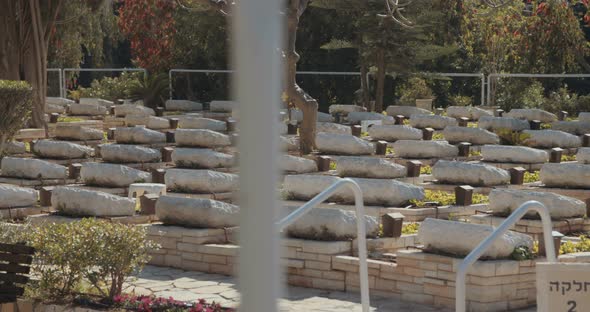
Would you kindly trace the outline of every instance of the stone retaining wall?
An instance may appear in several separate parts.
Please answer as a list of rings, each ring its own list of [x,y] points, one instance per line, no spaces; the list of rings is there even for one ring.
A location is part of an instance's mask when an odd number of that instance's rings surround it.
[[[581,232],[590,232],[590,218],[568,218],[570,219],[552,221],[553,230],[566,234]],[[521,219],[510,230],[530,235],[536,240],[540,239],[543,235],[543,229],[541,220]],[[498,226],[506,219],[487,214],[482,214],[469,217],[470,223]]]

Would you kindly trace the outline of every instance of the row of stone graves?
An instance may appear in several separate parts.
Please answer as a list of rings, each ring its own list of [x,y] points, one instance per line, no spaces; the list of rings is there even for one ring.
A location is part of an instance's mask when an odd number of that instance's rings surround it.
[[[280,187],[284,216],[344,177],[353,179],[362,189],[366,215],[361,217],[354,213],[354,198],[351,192],[342,190],[283,231],[282,254],[289,284],[320,289],[359,291],[356,224],[359,220],[367,226],[370,292],[438,306],[453,307],[456,269],[463,258],[519,205],[533,198],[549,207],[555,230],[567,235],[590,232],[586,200],[590,195],[590,135],[590,114],[581,113],[577,121],[536,109],[505,112],[472,107],[452,107],[432,113],[415,107],[389,106],[385,114],[371,113],[352,105],[332,105],[329,113],[318,113],[316,144],[318,153],[303,156],[299,154],[297,128],[303,117],[299,110],[281,112],[281,143],[286,152],[278,161],[285,174]],[[28,219],[31,223],[67,222],[84,217],[95,217],[147,227],[151,237],[163,246],[152,254],[152,265],[233,275],[237,266],[239,223],[235,194],[239,186],[236,141],[239,137],[237,103],[216,101],[206,105],[189,101],[167,101],[165,107],[153,110],[133,103],[114,103],[98,99],[80,99],[79,104],[65,99],[50,99],[49,104],[50,138],[14,141],[0,165],[0,218],[16,220]],[[474,311],[502,311],[535,304],[535,263],[543,258],[516,261],[512,254],[517,246],[531,250],[542,235],[541,220],[530,214],[499,240],[475,265],[468,278],[468,307]],[[455,199],[445,205],[428,197],[436,192]],[[585,255],[566,255],[569,262],[585,262]],[[525,182],[524,175],[537,174],[540,181]],[[65,116],[83,119],[72,122],[62,122]],[[418,231],[402,231],[412,224]],[[562,156],[572,157],[576,158],[562,163]],[[476,196],[488,199],[474,204]]]

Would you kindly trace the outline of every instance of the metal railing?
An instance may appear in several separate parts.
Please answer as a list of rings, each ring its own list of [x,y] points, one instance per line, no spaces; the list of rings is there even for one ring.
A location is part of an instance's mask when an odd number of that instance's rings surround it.
[[[67,80],[66,73],[69,72],[144,72],[145,75],[147,75],[147,70],[144,68],[65,68],[61,70],[62,74],[62,92],[60,92],[60,97],[65,97],[67,94],[67,85],[66,78]]]
[[[343,187],[348,186],[353,192],[355,199],[355,204],[357,220],[357,231],[359,262],[359,266],[362,312],[369,312],[370,302],[369,294],[368,275],[366,236],[366,232],[364,216],[365,216],[362,190],[356,182],[349,178],[345,178],[336,182],[306,203],[276,223],[280,232],[288,226],[292,224],[315,207],[327,199],[337,191]]]
[[[173,99],[173,88],[172,77],[173,73],[233,73],[235,70],[220,70],[198,69],[170,69],[169,72],[169,99]],[[339,72],[325,71],[327,72],[319,71],[297,71],[295,75],[327,75],[350,76],[361,76],[360,72]]]
[[[533,210],[539,213],[542,222],[546,255],[548,262],[557,262],[557,260],[554,243],[552,236],[552,223],[548,208],[538,201],[527,201],[517,209],[504,221],[463,260],[459,266],[457,272],[455,298],[456,296],[455,309],[456,312],[466,312],[466,277],[467,271],[495,241],[498,238],[506,232],[529,211]]]
[[[516,73],[492,73],[487,76],[487,105],[490,106],[493,104],[491,99],[492,95],[491,88],[491,82],[493,78],[506,78],[510,77],[523,78],[590,78],[590,74],[538,74]]]

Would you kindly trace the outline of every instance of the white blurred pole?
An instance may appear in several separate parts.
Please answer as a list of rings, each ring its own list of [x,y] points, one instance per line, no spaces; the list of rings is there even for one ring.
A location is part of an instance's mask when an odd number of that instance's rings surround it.
[[[283,25],[279,12],[283,1],[271,0],[243,0],[235,1],[237,8],[232,12],[233,44],[233,61],[236,72],[233,81],[235,96],[239,106],[240,191],[239,204],[241,208],[240,223],[239,287],[241,294],[241,302],[240,311],[251,312],[278,312],[278,298],[280,294],[279,245],[279,235],[275,224],[276,220],[275,216],[278,205],[277,187],[278,183],[279,129],[278,130],[280,95],[283,69],[279,53],[282,47]]]

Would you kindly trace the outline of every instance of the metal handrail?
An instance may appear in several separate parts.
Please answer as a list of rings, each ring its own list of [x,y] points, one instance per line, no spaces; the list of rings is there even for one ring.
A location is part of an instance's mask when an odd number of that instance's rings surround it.
[[[306,203],[276,223],[279,231],[281,231],[299,219],[315,207],[327,199],[337,191],[343,187],[348,186],[353,192],[355,198],[355,202],[357,221],[357,232],[359,256],[359,266],[362,312],[369,312],[370,302],[369,294],[368,275],[366,236],[366,232],[364,216],[365,216],[362,190],[356,182],[348,178],[344,178],[336,182]]]
[[[493,243],[494,241],[506,232],[529,211],[533,210],[539,213],[542,222],[546,255],[548,262],[557,262],[554,242],[552,238],[552,224],[548,208],[538,201],[527,201],[517,209],[504,221],[484,240],[473,250],[469,254],[460,264],[457,271],[455,298],[456,296],[455,309],[456,312],[466,312],[466,291],[465,282],[467,271]]]

